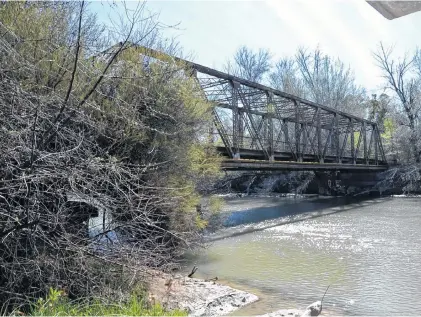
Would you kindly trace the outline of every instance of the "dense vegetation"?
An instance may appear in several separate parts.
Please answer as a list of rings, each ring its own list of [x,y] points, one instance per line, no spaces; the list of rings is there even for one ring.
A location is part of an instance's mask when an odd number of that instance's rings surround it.
[[[178,310],[167,311],[159,304],[153,303],[149,303],[145,301],[146,296],[141,292],[139,293],[133,292],[128,299],[119,302],[113,301],[106,301],[98,299],[94,300],[87,300],[71,301],[63,291],[50,289],[46,298],[40,298],[32,306],[29,312],[34,316],[106,316],[113,315],[136,316],[186,316],[187,312]]]
[[[28,303],[46,295],[50,287],[64,291],[68,299],[111,298],[126,300],[133,288],[143,281],[148,267],[173,268],[177,255],[196,241],[206,223],[206,208],[197,213],[200,194],[218,173],[219,161],[212,148],[207,146],[204,137],[211,120],[210,104],[206,101],[186,68],[169,59],[164,63],[146,63],[141,47],[148,46],[172,53],[178,52],[176,43],[166,40],[160,33],[161,27],[154,15],[147,15],[144,4],[140,3],[135,11],[123,10],[120,22],[112,29],[98,23],[85,2],[7,2],[0,2],[0,272],[0,302],[6,311],[18,306],[28,313]],[[95,311],[103,315],[107,311]]]

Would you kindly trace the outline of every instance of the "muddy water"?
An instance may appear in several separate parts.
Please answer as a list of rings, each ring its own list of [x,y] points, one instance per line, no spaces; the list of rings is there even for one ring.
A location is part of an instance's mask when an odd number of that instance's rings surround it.
[[[227,198],[223,220],[226,228],[208,236],[212,241],[207,250],[191,256],[189,265],[196,264],[199,268],[197,277],[216,277],[232,286],[256,293],[261,300],[235,313],[235,315],[255,315],[285,308],[303,308],[321,297],[327,286],[331,285],[324,302],[324,308],[328,314],[365,315],[387,316],[394,315],[419,315],[421,311],[421,198],[385,198],[362,200],[315,198],[295,199],[290,197],[278,198]]]

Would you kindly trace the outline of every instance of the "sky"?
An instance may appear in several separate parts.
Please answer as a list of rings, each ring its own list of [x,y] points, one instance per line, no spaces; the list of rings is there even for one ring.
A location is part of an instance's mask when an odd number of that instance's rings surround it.
[[[366,88],[370,94],[381,93],[384,81],[372,55],[381,41],[387,46],[394,45],[394,55],[397,59],[406,53],[412,53],[421,43],[421,11],[393,20],[388,20],[363,0],[282,0],[228,1],[220,0],[216,1],[192,0],[188,1],[170,0],[151,0],[146,3],[147,10],[159,14],[159,20],[169,26],[176,26],[165,30],[163,34],[178,38],[186,53],[190,53],[194,62],[221,70],[228,59],[232,57],[238,47],[245,45],[253,49],[266,48],[274,55],[274,61],[283,56],[292,56],[298,47],[303,46],[311,49],[318,46],[326,53],[334,57],[338,57],[354,71],[356,82]],[[102,1],[91,3],[91,10],[97,12],[100,19],[107,21],[108,17]],[[129,6],[135,6],[136,2],[127,2]]]

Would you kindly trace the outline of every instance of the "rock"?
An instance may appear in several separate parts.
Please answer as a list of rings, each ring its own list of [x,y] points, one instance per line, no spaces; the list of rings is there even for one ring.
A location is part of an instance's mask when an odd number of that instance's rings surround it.
[[[322,305],[321,301],[316,301],[307,307],[303,314],[301,315],[302,317],[307,316],[319,316],[322,311]]]

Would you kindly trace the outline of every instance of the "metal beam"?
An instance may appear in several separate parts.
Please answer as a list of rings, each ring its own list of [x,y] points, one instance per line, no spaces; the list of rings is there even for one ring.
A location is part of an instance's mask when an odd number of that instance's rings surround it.
[[[356,164],[356,159],[355,144],[354,125],[352,117],[350,120],[351,132],[351,154],[353,162],[353,164]]]
[[[274,160],[274,132],[273,119],[271,116],[267,116],[267,130],[268,128],[267,137],[267,143],[269,156],[269,160],[272,161]],[[267,109],[268,113],[270,113],[274,111],[273,99],[273,95],[269,92],[267,94]]]
[[[252,157],[271,162],[277,162],[284,158],[298,162],[311,162],[319,165],[330,164],[334,162],[354,165],[381,165],[386,163],[380,136],[376,123],[288,94],[278,90],[187,61],[152,50],[141,48],[143,53],[162,60],[167,63],[179,62],[181,66],[186,68],[185,74],[193,76],[202,89],[202,96],[214,105],[214,121],[225,147],[225,156],[239,160]],[[222,122],[218,115],[225,110],[216,111],[217,107],[231,110],[225,111],[232,120]],[[361,129],[356,149],[355,147],[354,129]],[[348,134],[351,133],[351,155],[348,154]],[[371,147],[374,141],[374,159],[370,159]],[[370,145],[367,141],[367,129],[371,132]],[[363,155],[359,155],[361,141],[363,145]],[[279,144],[284,145],[278,148]]]
[[[242,122],[240,123],[241,118],[240,117],[240,113],[238,107],[238,91],[239,85],[236,81],[232,81],[230,82],[231,88],[231,103],[233,119],[232,133],[234,158],[239,159],[240,157],[240,134],[242,130],[241,126],[239,125],[243,123]]]
[[[319,170],[342,171],[359,171],[363,172],[372,171],[385,171],[387,168],[387,166],[374,165],[364,165],[360,164],[356,165],[352,164],[327,163],[321,164],[308,163],[296,162],[278,162],[280,161],[272,162],[267,161],[239,160],[223,160],[221,166],[222,170],[230,170],[234,171],[245,170],[269,170],[273,171],[278,170],[289,170],[306,171]]]
[[[189,61],[176,57],[169,55],[159,51],[144,47],[137,47],[146,54],[159,59],[163,59],[163,55],[164,56],[179,62],[188,67],[192,68],[198,72],[212,76],[229,81],[237,82],[242,85],[260,90],[267,93],[269,92],[276,96],[284,98],[293,102],[297,102],[316,108],[324,109],[323,110],[332,114],[336,113],[341,116],[348,118],[353,118],[360,122],[365,122],[368,124],[375,124],[375,123],[365,119],[333,109],[311,101],[289,94],[273,88],[241,78]]]
[[[367,152],[367,125],[364,121],[363,123],[363,139],[364,155],[364,159],[367,164],[368,159]]]

